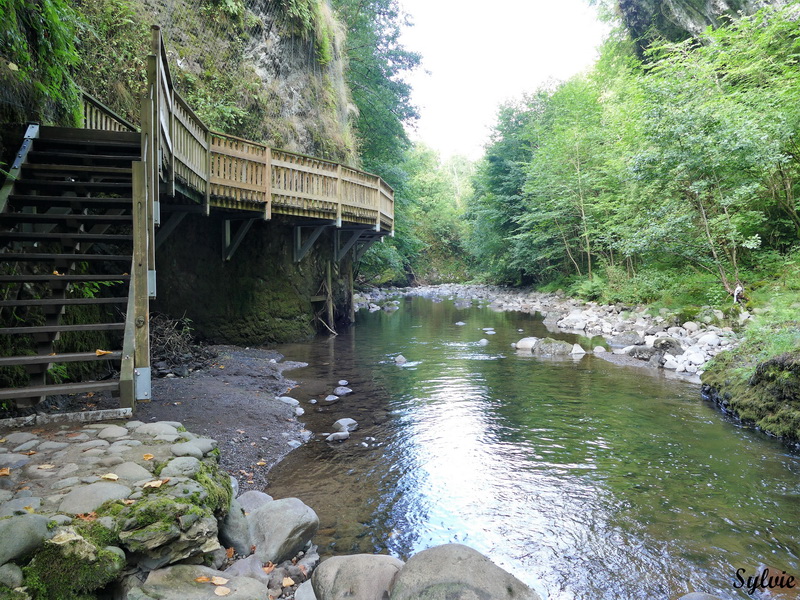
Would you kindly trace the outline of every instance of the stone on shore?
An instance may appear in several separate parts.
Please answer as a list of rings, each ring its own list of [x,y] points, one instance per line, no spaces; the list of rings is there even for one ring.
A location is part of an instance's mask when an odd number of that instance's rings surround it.
[[[299,586],[295,592],[294,596],[294,600],[319,600],[314,592],[312,585],[311,580],[309,580],[304,582]]]
[[[256,490],[248,490],[236,498],[237,501],[245,513],[251,513],[263,505],[273,501],[273,497],[263,492]]]
[[[215,592],[222,586],[215,585],[210,581],[213,576],[228,580],[222,585],[231,592],[223,597],[232,600],[263,600],[268,597],[268,590],[267,586],[255,579],[248,577],[230,577],[224,572],[198,565],[177,565],[150,572],[140,591],[146,595],[138,597],[142,600],[150,598],[154,600],[218,600],[221,596]],[[208,578],[208,580],[198,582],[197,578]]]
[[[357,554],[346,556],[335,556],[324,561],[314,570],[311,581],[315,597],[319,600],[347,599],[358,600],[376,600],[388,598],[392,582],[405,563],[396,558],[386,555]]]
[[[297,498],[285,498],[267,503],[259,507],[248,515],[251,542],[256,546],[255,553],[263,563],[269,562],[278,563],[292,557],[309,542],[319,527],[319,519],[314,511]]]
[[[48,526],[48,518],[42,515],[32,514],[28,514],[0,520],[0,564],[4,564],[28,554],[40,546],[51,535]]]
[[[222,545],[227,548],[233,547],[236,553],[240,555],[247,556],[250,552],[251,545],[249,530],[249,524],[244,510],[238,500],[234,499],[231,503],[228,513],[223,521],[221,521],[219,531],[219,539]]]
[[[192,477],[200,471],[201,467],[201,462],[196,458],[188,456],[173,458],[162,470],[160,475],[163,477]]]
[[[66,495],[59,506],[59,512],[70,514],[79,514],[88,513],[93,511],[104,503],[110,500],[119,500],[126,499],[132,492],[131,488],[117,483],[103,481],[99,481],[85,486],[75,488]]]
[[[476,550],[460,544],[447,544],[425,550],[411,557],[399,573],[393,583],[390,596],[391,600],[445,600],[451,598],[483,598],[495,600],[541,600],[537,593],[512,575],[496,565]]]

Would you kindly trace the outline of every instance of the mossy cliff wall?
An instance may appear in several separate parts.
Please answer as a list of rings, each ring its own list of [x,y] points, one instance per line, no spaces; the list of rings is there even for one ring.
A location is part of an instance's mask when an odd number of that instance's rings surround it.
[[[174,317],[188,316],[200,338],[219,343],[250,344],[279,343],[307,338],[315,334],[314,309],[320,311],[324,305],[310,302],[313,296],[321,295],[328,262],[332,260],[333,234],[330,229],[321,235],[308,255],[299,263],[293,263],[293,228],[291,223],[279,219],[255,222],[230,261],[222,261],[222,234],[223,220],[218,216],[188,215],[157,252],[157,299],[152,305],[152,310],[166,313]],[[341,263],[332,265],[334,297],[337,321],[341,324],[347,320],[350,299],[346,275],[351,264],[349,255]]]

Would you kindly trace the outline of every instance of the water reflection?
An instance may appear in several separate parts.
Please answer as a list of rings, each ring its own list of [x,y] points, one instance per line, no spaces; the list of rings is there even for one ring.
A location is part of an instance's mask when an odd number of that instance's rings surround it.
[[[550,599],[671,598],[695,589],[734,597],[733,574],[739,566],[752,570],[762,562],[799,575],[796,529],[800,514],[800,462],[779,445],[732,424],[698,399],[698,388],[587,357],[580,360],[543,360],[514,354],[509,344],[525,335],[547,336],[540,323],[530,316],[414,299],[396,313],[359,314],[359,326],[337,338],[284,348],[287,358],[309,362],[313,366],[292,374],[305,382],[293,392],[307,410],[307,426],[314,432],[325,432],[338,417],[354,417],[362,426],[347,443],[332,445],[317,441],[299,449],[273,471],[269,492],[278,497],[297,495],[317,511],[321,519],[320,541],[324,553],[387,552],[404,558],[428,546],[455,541],[476,547]],[[307,400],[327,394],[342,377],[356,391],[332,406],[309,405]],[[393,359],[400,352],[410,361],[399,367]],[[498,334],[487,337],[484,327],[493,327]],[[486,336],[490,344],[477,345]]]

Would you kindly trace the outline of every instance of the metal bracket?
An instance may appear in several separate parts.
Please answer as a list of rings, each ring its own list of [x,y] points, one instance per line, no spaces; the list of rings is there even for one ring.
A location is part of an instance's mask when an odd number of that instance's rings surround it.
[[[134,383],[136,400],[151,400],[151,367],[139,367],[134,369]]]
[[[223,221],[223,261],[229,261],[254,223],[260,219],[248,219],[242,222],[236,231],[235,235],[231,236],[231,220],[227,219]]]
[[[33,140],[39,137],[39,123],[28,123],[22,144],[19,151],[16,155],[10,169],[7,174],[5,182],[0,190],[0,212],[4,211],[9,196],[15,183],[19,176],[22,165],[26,162],[27,156],[31,149],[33,144]]]
[[[302,232],[303,226],[294,226],[294,243],[293,247],[294,251],[294,262],[300,262],[308,253],[313,245],[328,225],[319,225],[321,226],[316,226],[308,237],[305,243],[302,243]]]
[[[147,270],[148,295],[149,298],[156,298],[156,270]]]
[[[341,242],[341,231],[337,230],[335,235],[334,244],[334,256],[336,262],[340,262],[359,240],[364,230],[357,230],[352,232],[349,238],[342,247]]]

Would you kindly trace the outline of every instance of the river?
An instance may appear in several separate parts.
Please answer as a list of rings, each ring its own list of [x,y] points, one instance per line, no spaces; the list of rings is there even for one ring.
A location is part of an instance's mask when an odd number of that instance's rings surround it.
[[[800,458],[776,441],[732,422],[700,398],[698,386],[643,369],[616,365],[592,355],[577,359],[547,359],[518,355],[509,344],[525,336],[556,337],[591,348],[596,342],[566,334],[551,334],[535,316],[407,297],[397,312],[358,313],[357,325],[337,337],[281,347],[287,359],[307,362],[310,366],[290,374],[302,383],[290,393],[307,412],[301,419],[314,434],[331,431],[332,423],[343,416],[355,419],[361,426],[346,443],[326,443],[318,436],[293,452],[271,471],[268,492],[276,498],[298,496],[320,515],[320,530],[315,539],[322,555],[386,552],[404,559],[426,547],[454,541],[476,548],[550,600],[669,599],[694,590],[746,599],[747,593],[733,588],[737,568],[752,576],[763,565],[800,576]],[[355,391],[334,404],[309,403],[332,392],[341,378]],[[403,354],[409,362],[397,365],[395,355]]]

